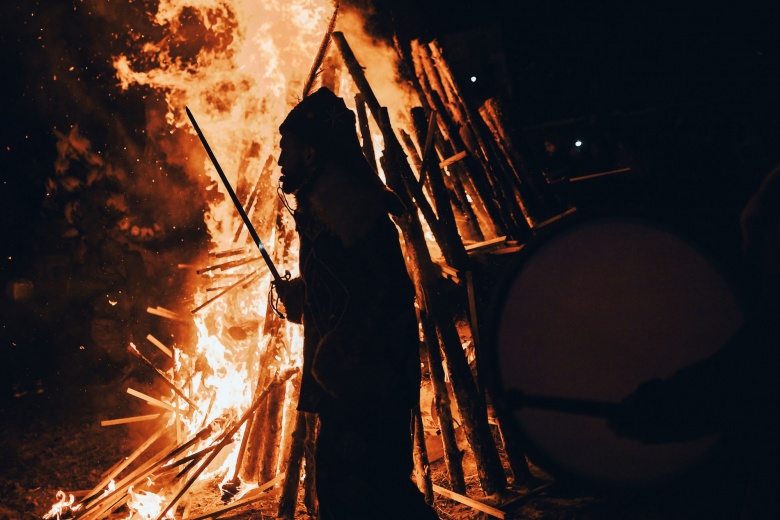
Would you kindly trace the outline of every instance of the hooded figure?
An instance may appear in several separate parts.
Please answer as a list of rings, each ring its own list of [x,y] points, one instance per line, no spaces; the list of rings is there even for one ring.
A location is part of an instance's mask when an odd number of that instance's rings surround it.
[[[414,305],[415,291],[406,267],[397,230],[389,215],[400,215],[406,210],[394,193],[384,186],[363,155],[356,132],[354,113],[326,87],[301,100],[281,125],[281,191],[295,197],[296,207],[293,214],[300,241],[299,277],[274,284],[289,320],[304,324],[304,350],[303,371],[298,410],[319,414],[320,426],[316,449],[316,485],[321,519],[431,519],[438,518],[411,480],[412,462],[411,409],[419,403],[420,371],[418,327]]]

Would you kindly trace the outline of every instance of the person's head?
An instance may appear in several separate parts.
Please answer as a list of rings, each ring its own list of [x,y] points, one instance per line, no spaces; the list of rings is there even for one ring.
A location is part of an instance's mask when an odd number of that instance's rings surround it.
[[[313,180],[318,173],[329,163],[334,163],[346,168],[353,168],[357,165],[363,169],[366,164],[358,138],[355,123],[355,115],[346,105],[343,99],[337,96],[325,86],[302,100],[288,115],[279,128],[281,135],[279,164],[282,170],[282,189],[285,193],[294,194]]]

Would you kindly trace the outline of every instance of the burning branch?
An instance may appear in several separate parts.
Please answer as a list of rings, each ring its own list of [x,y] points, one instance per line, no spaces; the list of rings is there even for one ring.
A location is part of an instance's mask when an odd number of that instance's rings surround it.
[[[153,414],[140,416],[136,416],[117,419],[100,421],[101,426],[109,426],[139,422],[154,420],[161,417],[163,414],[159,413],[157,414]]]
[[[229,261],[205,267],[197,270],[196,273],[200,275],[217,269],[222,270],[226,270],[230,269],[251,263],[263,259],[263,256],[254,256],[241,259]]]
[[[173,406],[169,404],[154,398],[131,388],[127,388],[127,393],[134,396],[139,398],[145,401],[149,404],[153,406],[159,407],[171,412],[176,412],[176,410]]]
[[[159,316],[168,319],[176,321],[185,322],[187,321],[176,313],[158,306],[159,307],[154,308],[150,307],[147,308],[147,313]]]
[[[164,353],[169,357],[173,358],[173,353],[171,349],[166,346],[160,341],[151,334],[148,334],[145,338],[157,347]]]
[[[335,26],[338,12],[339,10],[339,3],[337,0],[333,14],[330,21],[325,35],[316,55],[311,69],[304,86],[301,100],[310,94],[316,78],[319,74],[321,66],[327,52]]]
[[[200,475],[211,463],[221,451],[224,447],[233,442],[233,437],[250,417],[265,400],[274,389],[283,384],[299,371],[298,369],[289,369],[284,373],[273,381],[268,386],[248,409],[244,413],[238,421],[222,435],[219,443],[200,466],[186,482],[175,496],[158,516],[156,520],[162,520],[169,510],[176,505],[181,498]]]
[[[191,410],[198,410],[197,405],[191,400],[160,370],[147,358],[139,351],[135,345],[131,342],[129,345],[127,350],[141,360],[148,366],[153,369],[160,379],[180,397],[191,406]]]
[[[103,489],[117,476],[168,430],[167,426],[159,429],[151,436],[129,456],[124,459],[123,461],[104,477],[102,481],[91,491],[87,495],[87,496],[83,501],[83,503],[87,503],[96,498],[96,493],[98,493]]]
[[[437,485],[433,485],[434,491],[446,497],[469,506],[477,510],[499,519],[503,520],[505,517],[505,512],[487,505],[481,502],[459,494]]]
[[[234,283],[229,286],[225,289],[203,303],[191,311],[192,314],[195,314],[202,309],[214,301],[218,299],[228,292],[240,285],[244,284],[243,287],[246,288],[249,280],[257,275],[257,271],[254,271],[249,274],[243,277]]]

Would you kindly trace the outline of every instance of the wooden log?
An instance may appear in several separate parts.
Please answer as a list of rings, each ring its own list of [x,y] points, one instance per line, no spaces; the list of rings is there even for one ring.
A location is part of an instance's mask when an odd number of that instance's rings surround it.
[[[522,141],[515,136],[503,102],[496,98],[489,98],[478,109],[479,114],[491,133],[497,146],[505,158],[512,174],[511,179],[528,206],[528,211],[532,215],[534,222],[545,219],[551,210],[557,209],[558,205],[550,188],[540,174],[534,174],[521,153]]]
[[[459,494],[437,485],[433,486],[434,491],[446,497],[469,506],[477,510],[495,518],[504,519],[505,517],[505,512],[493,507],[463,495]]]
[[[439,279],[422,236],[422,231],[414,215],[410,215],[399,224],[408,248],[412,250],[425,292],[424,299],[436,324],[442,348],[445,352],[453,388],[463,420],[464,428],[471,448],[475,456],[478,473],[483,490],[487,494],[502,492],[506,487],[506,480],[494,440],[487,424],[487,413],[484,401],[479,399],[473,377],[467,362],[453,318],[451,304],[442,299],[443,292],[439,290],[436,285]],[[383,159],[383,168],[389,180],[398,176],[398,165],[407,164],[400,150],[400,146],[396,140],[386,138]],[[379,127],[389,134],[394,134],[386,120]]]
[[[277,460],[281,452],[281,442],[280,435],[282,431],[284,410],[283,407],[285,401],[286,389],[284,385],[281,385],[272,392],[268,400],[269,407],[268,407],[266,423],[263,432],[263,450],[260,462],[260,480],[263,481],[271,479],[276,471],[276,466]]]
[[[260,279],[256,270],[244,276],[214,296],[204,301],[202,304],[191,310],[191,314],[195,314],[207,306],[223,296],[232,290],[240,286],[245,289],[250,281],[256,281]]]
[[[144,452],[168,431],[168,427],[162,427],[149,437],[137,448],[128,456],[121,461],[87,494],[84,501],[86,502],[92,499],[99,493],[126,468],[131,464]]]
[[[297,419],[297,405],[300,395],[300,383],[297,379],[287,385],[287,392],[285,398],[283,413],[282,428],[279,438],[279,455],[276,461],[276,471],[281,471],[287,464],[290,454],[292,439],[291,433],[295,427]]]
[[[108,420],[104,420],[100,422],[101,426],[111,426],[118,425],[155,420],[165,415],[161,413],[154,414],[147,415],[128,417]]]
[[[414,448],[413,452],[414,462],[414,473],[416,482],[419,490],[424,494],[426,503],[432,507],[434,500],[431,476],[424,431],[420,408],[418,405],[414,410]]]
[[[411,42],[407,39],[402,39],[394,34],[393,39],[394,48],[399,58],[397,65],[399,76],[402,80],[409,83],[417,94],[419,100],[427,114],[432,108],[428,102],[426,94],[416,73],[413,54],[411,50]]]
[[[283,483],[277,513],[277,518],[288,520],[294,520],[301,472],[301,463],[303,459],[305,448],[304,444],[306,436],[306,413],[298,411],[294,430],[291,435],[292,439],[290,454],[285,473],[286,476]]]
[[[498,206],[503,212],[503,217],[506,224],[511,224],[516,233],[516,238],[522,238],[527,235],[528,227],[526,210],[518,204],[507,178],[506,172],[502,169],[500,158],[495,154],[493,144],[485,138],[483,129],[484,123],[480,118],[476,117],[470,105],[462,96],[458,82],[448,63],[438,42],[434,40],[428,44],[434,65],[440,73],[446,95],[460,125],[460,134],[472,153],[480,162],[495,195],[502,202]]]
[[[170,445],[168,445],[142,464],[121,480],[115,484],[114,489],[98,496],[89,496],[83,500],[85,514],[79,518],[103,518],[102,513],[116,504],[127,492],[129,488],[138,483],[146,480],[151,472],[166,460],[166,455],[170,449]],[[103,487],[97,489],[103,489]]]
[[[428,178],[433,197],[438,214],[441,231],[446,242],[450,257],[448,263],[458,269],[465,269],[468,263],[468,259],[461,236],[458,231],[449,195],[445,185],[442,173],[433,157],[435,153],[433,147],[435,130],[438,126],[436,122],[437,113],[432,110],[426,123],[422,107],[416,107],[411,111],[418,142],[422,145],[424,152],[420,175],[420,179]]]
[[[277,485],[285,478],[285,474],[281,473],[271,480],[249,492],[240,499],[225,506],[194,516],[184,516],[182,520],[204,520],[210,518],[217,518],[228,512],[257,502],[264,499],[270,498],[279,492],[279,490],[265,492]]]
[[[187,480],[174,497],[157,517],[157,520],[162,520],[166,515],[178,502],[204,470],[209,466],[224,447],[233,442],[233,437],[238,430],[244,425],[247,420],[266,399],[271,392],[278,386],[284,383],[291,377],[299,371],[296,369],[290,369],[272,382],[266,388],[249,408],[244,412],[239,420],[230,428],[225,431],[216,447],[206,458],[202,463]]]
[[[472,197],[481,199],[484,208],[496,229],[495,234],[505,234],[510,224],[502,213],[498,195],[488,173],[488,166],[468,125],[468,120],[462,107],[459,103],[459,96],[453,99],[452,86],[442,78],[443,71],[437,67],[429,46],[415,42],[412,47],[420,68],[420,74],[428,78],[431,90],[428,94],[433,107],[441,116],[441,129],[455,151],[469,150],[469,156],[464,158],[469,175],[463,180],[473,185],[475,193]]]
[[[504,448],[512,478],[514,484],[523,484],[535,481],[531,471],[525,453],[521,446],[520,435],[517,431],[511,419],[508,420],[498,414],[495,418],[500,438]]]
[[[485,223],[481,225],[483,230],[490,230],[494,235],[505,234],[505,225],[496,206],[495,197],[489,188],[483,180],[484,174],[482,168],[467,150],[468,148],[461,138],[457,124],[448,116],[449,111],[441,99],[439,92],[434,90],[429,93],[438,113],[439,129],[443,137],[449,134],[449,139],[436,142],[442,156],[457,158],[460,164],[454,164],[452,169],[463,188],[468,192],[472,202],[476,207],[478,214]]]
[[[147,307],[147,313],[159,316],[168,319],[176,321],[184,322],[188,321],[176,313],[161,307],[157,306],[157,308]]]
[[[261,256],[249,256],[244,258],[235,260],[231,260],[208,266],[197,270],[196,273],[200,275],[215,270],[228,270],[237,267],[256,262],[264,258]]]
[[[156,407],[161,408],[167,411],[176,412],[176,409],[171,405],[141,392],[128,387],[126,391],[129,394],[141,399],[145,401],[149,404]]]
[[[386,144],[389,139],[393,148],[400,151],[401,146],[394,132],[387,132],[387,125],[383,128],[382,118],[379,114],[387,109],[380,105],[364,74],[363,70],[342,32],[333,32],[333,39],[339,50],[343,60],[361,95],[379,126]],[[419,186],[416,182],[407,161],[403,166],[399,161],[398,168],[401,184],[390,189],[409,191],[409,199],[414,199],[423,215],[447,261],[451,261],[451,256],[449,252],[449,247],[437,218],[434,212]]]
[[[190,407],[190,411],[197,411],[198,409],[197,405],[186,396],[178,386],[168,379],[168,377],[160,370],[147,358],[142,354],[131,341],[127,350],[132,354],[141,360],[149,367],[153,370],[163,383],[175,392],[177,396],[178,396],[185,400]]]
[[[255,182],[245,205],[246,211],[250,217],[255,207],[255,203],[262,184],[265,182],[266,178],[270,176],[274,161],[273,155],[269,155],[266,160]],[[233,243],[237,243],[244,228],[244,223],[243,219],[238,219],[239,221],[238,226],[234,235]],[[244,169],[240,168],[239,171],[244,171]]]
[[[209,251],[208,256],[216,258],[222,258],[240,255],[244,255],[252,252],[252,248],[242,247],[221,251]]]
[[[319,420],[317,414],[306,413],[307,428],[306,431],[306,438],[304,442],[305,449],[304,460],[305,465],[304,492],[303,502],[308,514],[315,518],[319,517],[319,509],[316,491],[316,463],[315,456],[316,440],[319,433]]]
[[[451,407],[450,396],[446,383],[436,326],[427,311],[421,310],[419,314],[422,327],[427,362],[434,391],[434,404],[437,414],[437,419],[442,438],[443,452],[450,488],[461,493],[466,493],[465,477],[462,464],[463,453],[458,447]],[[421,309],[427,308],[427,302],[421,302]],[[427,293],[426,289],[422,289],[423,294]]]
[[[173,351],[150,333],[146,337],[147,340],[154,345],[169,357],[173,359]]]
[[[357,114],[358,126],[360,132],[362,144],[361,144],[364,155],[375,172],[378,171],[376,160],[376,156],[368,118],[366,111],[366,103],[362,95],[359,93],[355,95],[355,102]]]
[[[421,170],[422,165],[422,161],[420,155],[412,138],[404,129],[399,129],[400,134],[405,148],[408,155],[411,159],[414,165],[418,172],[418,180],[419,178],[421,183],[425,180],[419,177],[419,173]]]
[[[439,331],[453,383],[453,387],[464,422],[464,428],[477,463],[478,472],[483,491],[488,494],[502,492],[506,487],[506,480],[494,440],[487,424],[487,414],[484,400],[480,401],[453,319],[450,305],[441,299],[441,292],[434,290],[434,280],[438,279],[417,215],[412,212],[397,220],[407,246],[407,252],[416,259],[415,267],[420,273],[422,285],[428,292],[428,301]],[[389,187],[395,191],[407,207],[413,207],[411,199],[406,189],[403,170],[410,168],[390,122],[386,109],[380,106],[363,73],[342,34],[334,32],[333,37],[358,88],[365,97],[383,135],[385,147],[381,161]],[[430,296],[439,297],[436,301],[431,300]]]

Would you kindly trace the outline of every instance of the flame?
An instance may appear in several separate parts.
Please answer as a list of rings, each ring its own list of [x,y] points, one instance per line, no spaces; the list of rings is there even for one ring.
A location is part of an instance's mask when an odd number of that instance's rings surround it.
[[[60,490],[56,494],[57,502],[51,507],[50,511],[42,517],[47,520],[54,518],[58,520],[64,516],[70,516],[70,513],[77,512],[81,507],[80,503],[74,506],[75,498],[73,494],[69,495]]]
[[[278,202],[275,191],[279,172],[262,172],[268,159],[278,155],[278,125],[299,99],[302,85],[335,7],[331,0],[160,0],[156,12],[147,13],[158,37],[144,41],[140,34],[137,49],[112,58],[118,81],[124,90],[142,87],[153,90],[165,103],[165,113],[156,113],[153,124],[171,139],[169,159],[195,178],[209,178],[209,208],[204,218],[214,252],[233,250],[246,244],[246,230],[237,235],[241,222],[212,164],[207,160],[185,114],[185,106],[191,109],[234,189],[245,199],[250,186],[263,186],[251,215],[263,243],[282,271],[297,258],[297,241],[289,238],[293,223],[286,214],[277,220]],[[214,427],[209,437],[179,456],[191,455],[211,443],[251,405],[257,386],[301,363],[303,339],[300,326],[284,321],[278,337],[263,336],[262,325],[266,318],[270,276],[262,263],[252,262],[202,276],[190,290],[197,305],[209,301],[216,286],[229,286],[248,276],[247,283],[214,300],[193,316],[198,339],[190,346],[175,348],[171,381],[186,393],[195,406],[189,406],[172,393],[160,398],[176,408],[169,421],[184,439],[189,439],[209,425]],[[407,116],[413,95],[396,82],[395,51],[363,34],[362,20],[355,12],[341,9],[336,30],[344,32],[360,62],[370,64],[365,73],[382,104],[396,109],[395,119],[408,128]],[[161,489],[128,490],[129,518],[157,518],[167,505],[173,491]],[[225,482],[233,473],[238,455],[237,442],[232,449],[225,449],[199,478],[203,481],[220,477]],[[293,383],[286,383],[281,439],[289,439],[297,397]],[[88,143],[75,131],[60,139],[69,149],[92,158]],[[345,70],[336,88],[352,109],[356,90]],[[74,503],[62,493],[47,519],[59,515]],[[244,339],[231,338],[230,327],[254,323]],[[381,134],[371,120],[374,148],[378,153],[383,149]],[[259,366],[261,358],[271,353],[271,366]],[[119,223],[137,234],[130,222]],[[242,492],[251,489],[254,483],[242,487]],[[173,518],[172,508],[165,518]]]

